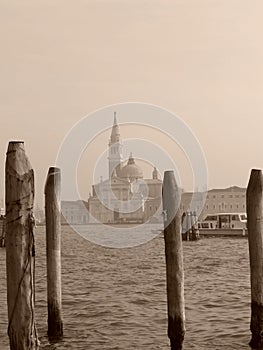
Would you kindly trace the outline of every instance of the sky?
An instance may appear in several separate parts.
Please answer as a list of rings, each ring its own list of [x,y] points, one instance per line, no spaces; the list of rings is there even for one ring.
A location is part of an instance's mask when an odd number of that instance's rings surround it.
[[[208,188],[223,187],[234,185],[246,187],[251,168],[262,168],[263,130],[263,45],[262,41],[263,25],[262,19],[263,5],[262,0],[148,0],[80,0],[75,2],[66,0],[24,1],[0,0],[0,41],[1,45],[0,66],[0,113],[1,119],[0,136],[0,200],[4,201],[4,169],[7,146],[9,140],[24,140],[26,152],[35,171],[36,185],[36,202],[42,205],[45,179],[49,167],[55,164],[58,152],[66,135],[82,118],[108,106],[128,102],[138,102],[158,106],[180,117],[196,137],[205,155],[208,173]],[[84,155],[79,166],[78,178],[82,196],[87,199],[92,182],[91,175],[96,159],[90,145],[90,155],[86,165]],[[94,149],[99,149],[102,144],[107,147],[110,129],[97,139]],[[187,190],[191,190],[192,183],[186,173],[182,172],[182,186]],[[106,117],[110,125],[113,121],[112,109]],[[124,137],[133,137],[132,132],[125,132],[123,127]],[[119,122],[122,122],[122,115],[116,106]],[[150,168],[145,167],[145,171],[150,177]],[[89,154],[89,146],[85,152]]]

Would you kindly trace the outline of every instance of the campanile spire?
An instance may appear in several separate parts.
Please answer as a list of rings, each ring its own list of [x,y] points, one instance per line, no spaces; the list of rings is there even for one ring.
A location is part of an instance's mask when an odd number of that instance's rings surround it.
[[[114,120],[111,132],[111,134],[109,142],[109,158],[108,156],[109,164],[109,178],[111,178],[115,169],[118,176],[118,171],[121,165],[122,159],[122,146],[119,127],[117,120],[116,112],[114,112]]]
[[[120,141],[120,135],[119,126],[117,121],[116,112],[114,112],[114,120],[112,128],[110,140],[109,145],[114,144],[112,143],[116,143]]]

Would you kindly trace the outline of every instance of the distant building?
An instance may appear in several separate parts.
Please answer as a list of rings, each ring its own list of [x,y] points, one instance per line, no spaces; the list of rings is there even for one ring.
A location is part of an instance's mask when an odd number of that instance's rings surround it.
[[[157,222],[161,220],[162,181],[158,177],[158,173],[156,167],[153,170],[151,179],[144,179],[143,171],[136,163],[131,153],[126,165],[123,161],[122,150],[123,146],[121,141],[120,132],[115,113],[114,116],[114,121],[109,142],[108,160],[109,178],[92,186],[92,193],[88,200],[88,207],[90,215],[90,220],[98,221],[104,223],[141,223],[149,220]]]
[[[233,186],[228,188],[222,189],[213,189],[208,191],[207,194],[205,204],[202,210],[201,214],[200,219],[202,219],[208,214],[218,213],[222,212],[223,213],[241,212],[246,212],[246,188],[236,187],[238,186]],[[182,194],[181,207],[183,211],[187,211],[190,203],[192,199],[193,193],[191,192],[186,192]],[[199,208],[197,203],[197,205],[197,211]]]
[[[135,212],[129,214],[121,214],[116,210],[113,212],[103,205],[97,195],[91,196],[88,202],[81,201],[62,201],[63,213],[66,217],[67,222],[74,224],[85,224],[93,221],[87,210],[90,210],[93,216],[102,222],[120,222],[131,221],[144,222],[148,220],[161,222],[162,218],[161,215],[162,207],[160,206],[161,200],[161,179],[160,186],[156,186],[154,181],[151,188],[151,179],[147,179],[149,190],[148,198],[143,200],[140,196],[137,203],[139,207]],[[202,210],[199,219],[202,220],[209,214],[218,213],[246,212],[246,188],[233,186],[225,189],[215,189],[209,190]],[[183,192],[181,199],[181,212],[188,211],[193,196],[193,192]],[[119,179],[116,179],[114,189],[118,194],[126,192],[124,190],[126,185],[127,199],[128,197],[130,184],[123,182]],[[107,188],[111,184],[107,181],[103,181],[100,190],[103,190],[104,196],[103,203],[105,198],[107,192]],[[196,203],[196,210],[199,210],[199,203]],[[200,198],[205,194],[199,192]],[[83,210],[82,202],[87,209]],[[198,192],[196,195],[198,201]]]
[[[89,216],[87,208],[88,208],[88,203],[84,201],[79,200],[77,201],[62,201],[61,204],[61,208],[62,214],[61,223],[63,224],[67,223],[72,224],[88,224],[89,220]]]
[[[143,223],[148,221],[153,222],[162,222],[162,180],[158,178],[158,172],[156,168],[153,169],[151,179],[144,178],[143,172],[131,154],[127,162],[123,162],[122,150],[123,146],[121,140],[120,129],[116,117],[116,113],[114,113],[114,122],[112,128],[108,146],[108,179],[104,180],[101,178],[100,182],[93,185],[92,190],[87,202],[83,201],[62,201],[62,210],[64,217],[69,224],[84,224],[96,222],[105,223]],[[246,188],[242,188],[235,186],[223,189],[213,189],[208,191],[203,208],[201,208],[202,203],[205,193],[201,192],[195,192],[195,200],[194,207],[196,211],[202,211],[198,219],[203,220],[207,214],[233,212],[246,212]],[[188,211],[193,197],[193,192],[183,192],[181,198],[181,211]]]

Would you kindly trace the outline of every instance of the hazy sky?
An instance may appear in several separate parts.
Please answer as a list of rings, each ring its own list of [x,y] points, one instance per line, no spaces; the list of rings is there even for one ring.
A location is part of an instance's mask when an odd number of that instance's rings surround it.
[[[263,46],[262,42],[263,26],[263,0],[184,0],[178,1],[144,0],[90,0],[68,1],[62,0],[21,1],[0,0],[0,36],[1,40],[0,71],[0,104],[1,126],[0,150],[1,162],[0,198],[4,198],[4,163],[8,140],[25,140],[26,152],[35,170],[37,201],[42,205],[42,195],[48,167],[54,164],[59,147],[68,132],[81,118],[99,108],[120,102],[137,101],[161,106],[180,116],[190,127],[198,139],[206,155],[209,177],[209,188],[233,185],[246,186],[251,167],[263,168]],[[83,187],[87,186],[86,196],[90,189],[91,180],[83,175],[79,177]],[[105,135],[107,143],[109,135]],[[112,114],[108,117],[113,120]]]

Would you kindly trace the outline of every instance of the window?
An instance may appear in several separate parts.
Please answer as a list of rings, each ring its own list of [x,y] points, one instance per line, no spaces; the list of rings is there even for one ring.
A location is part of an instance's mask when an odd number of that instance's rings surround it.
[[[221,221],[221,222],[225,222],[225,223],[230,221],[230,216],[228,215],[220,215],[219,218]]]
[[[217,216],[215,215],[208,215],[205,219],[205,221],[217,221]]]

